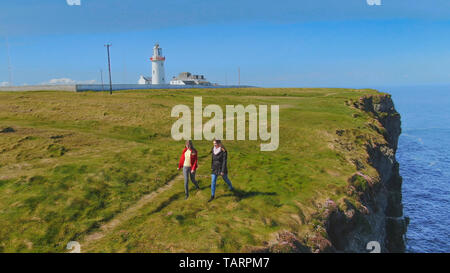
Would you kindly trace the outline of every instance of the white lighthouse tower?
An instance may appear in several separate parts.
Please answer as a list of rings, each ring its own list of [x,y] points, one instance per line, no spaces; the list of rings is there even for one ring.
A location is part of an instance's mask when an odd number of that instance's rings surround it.
[[[153,55],[150,59],[152,62],[152,84],[165,84],[165,78],[164,67],[165,57],[163,57],[162,52],[162,48],[160,48],[158,43],[156,43],[153,49]]]

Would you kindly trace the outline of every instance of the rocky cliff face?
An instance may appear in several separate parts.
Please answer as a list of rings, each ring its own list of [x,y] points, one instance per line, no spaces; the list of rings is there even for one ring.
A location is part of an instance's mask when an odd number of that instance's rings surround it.
[[[405,237],[408,220],[403,215],[401,187],[402,179],[399,173],[399,165],[395,157],[399,137],[401,133],[401,122],[399,113],[396,111],[390,95],[379,95],[368,95],[356,101],[350,100],[345,102],[348,106],[354,109],[353,118],[361,118],[366,121],[364,128],[360,127],[336,130],[335,135],[330,137],[329,147],[344,157],[349,163],[354,165],[356,172],[348,178],[347,190],[344,197],[333,200],[329,199],[323,204],[317,204],[317,212],[312,215],[312,220],[308,224],[311,228],[311,232],[303,238],[292,232],[285,231],[278,233],[274,242],[268,246],[253,250],[259,252],[358,252],[362,253],[373,252],[405,252]]]
[[[367,163],[378,171],[378,176],[374,178],[365,174],[363,170],[356,172],[349,180],[349,190],[356,193],[361,204],[358,208],[350,204],[344,209],[330,209],[326,222],[327,235],[331,245],[327,250],[350,252],[368,252],[367,243],[371,241],[379,242],[381,252],[404,252],[405,248],[404,236],[406,232],[407,222],[403,214],[401,187],[402,179],[399,173],[399,165],[396,160],[395,155],[397,149],[398,139],[401,132],[401,125],[400,116],[396,111],[389,95],[363,97],[357,102],[348,102],[349,106],[368,113],[378,125],[368,124],[375,130],[384,137],[385,141],[379,141],[371,139],[367,139],[366,150],[368,156]]]

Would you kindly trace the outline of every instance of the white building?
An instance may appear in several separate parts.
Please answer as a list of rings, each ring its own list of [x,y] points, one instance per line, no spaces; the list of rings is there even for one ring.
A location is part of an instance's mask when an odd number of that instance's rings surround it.
[[[140,76],[138,83],[142,85],[149,84],[159,85],[166,84],[164,66],[165,58],[162,53],[162,49],[157,42],[153,49],[153,55],[150,59],[152,62],[152,76],[150,77]],[[170,85],[194,85],[211,86],[212,84],[202,75],[194,75],[189,72],[182,72],[177,77],[173,77],[171,81],[170,80]]]
[[[152,84],[165,84],[165,78],[164,67],[165,57],[163,57],[162,52],[162,48],[160,48],[158,43],[154,45],[153,51],[153,55],[150,59],[152,62]]]
[[[153,84],[152,83],[152,78],[150,77],[146,77],[142,75],[141,75],[138,81],[138,84],[143,85]]]
[[[212,84],[208,81],[206,79],[203,75],[193,75],[189,72],[183,72],[178,75],[178,77],[173,77],[171,81],[170,82],[171,85],[206,85],[208,86]]]

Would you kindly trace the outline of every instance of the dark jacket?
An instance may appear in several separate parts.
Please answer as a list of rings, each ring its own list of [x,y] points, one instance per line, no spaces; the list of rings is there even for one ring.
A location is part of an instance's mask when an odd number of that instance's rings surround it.
[[[227,151],[223,149],[216,155],[214,153],[214,149],[213,147],[211,151],[212,157],[212,161],[211,165],[212,173],[218,175],[220,175],[222,173],[226,174],[228,173],[227,164]]]

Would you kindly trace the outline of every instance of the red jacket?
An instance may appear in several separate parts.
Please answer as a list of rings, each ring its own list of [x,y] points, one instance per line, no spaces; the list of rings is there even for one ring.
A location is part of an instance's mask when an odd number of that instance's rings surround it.
[[[194,151],[191,150],[191,154],[190,158],[191,162],[191,171],[195,171],[197,169],[198,165],[197,153],[194,149]],[[184,163],[185,159],[185,152],[187,151],[187,147],[186,149],[185,147],[181,155],[179,163],[179,166],[178,166],[180,169],[183,168]]]

